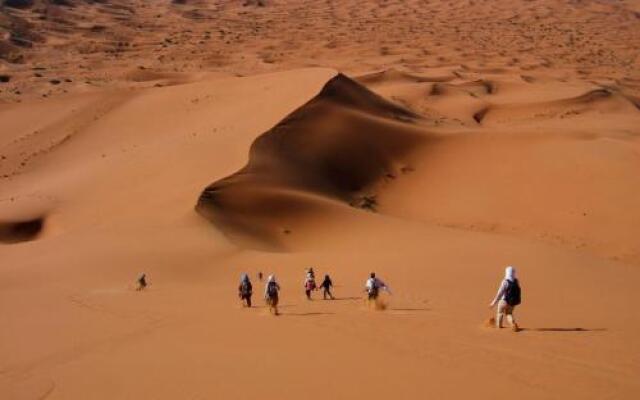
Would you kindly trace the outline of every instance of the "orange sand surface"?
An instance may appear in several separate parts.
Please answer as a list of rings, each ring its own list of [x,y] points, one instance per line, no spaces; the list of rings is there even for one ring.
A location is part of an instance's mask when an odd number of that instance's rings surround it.
[[[0,399],[9,399],[561,399],[637,399],[640,390],[640,1],[246,0],[231,1],[5,0],[0,9]],[[515,309],[522,332],[500,331],[484,324],[494,314],[488,307],[507,265],[516,266],[523,290],[523,304]],[[336,301],[305,300],[303,281],[307,267],[332,276]],[[272,316],[264,305],[258,272],[276,275],[282,288],[280,316]],[[364,281],[373,270],[391,287],[393,295],[383,294],[381,310],[364,303]],[[237,296],[238,279],[244,271],[253,279],[255,308],[242,308]],[[150,287],[136,292],[136,278],[145,271]]]

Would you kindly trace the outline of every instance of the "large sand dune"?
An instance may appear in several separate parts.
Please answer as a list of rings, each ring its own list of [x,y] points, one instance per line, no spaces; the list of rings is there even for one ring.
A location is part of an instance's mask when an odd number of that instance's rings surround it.
[[[0,203],[0,399],[413,398],[634,399],[640,395],[640,326],[637,284],[640,280],[640,78],[638,74],[640,21],[638,2],[562,1],[132,1],[34,1],[0,7],[3,34],[0,43]],[[487,307],[507,264],[517,266],[525,296],[516,313],[523,332],[499,331],[483,323],[493,313]],[[305,267],[333,276],[336,301],[305,300],[302,285]],[[394,289],[383,310],[370,309],[362,301],[364,280],[374,270]],[[271,316],[260,300],[259,272],[276,274],[283,288],[281,317]],[[250,272],[256,286],[256,308],[242,309],[235,294],[241,272]],[[135,292],[135,279],[144,270],[152,283],[146,291]]]
[[[277,247],[282,246],[293,229],[298,237],[298,225],[315,215],[326,218],[326,207],[333,208],[336,202],[371,210],[376,208],[375,200],[367,191],[402,168],[406,158],[428,137],[415,125],[420,116],[386,101],[343,75],[338,75],[328,81],[317,96],[288,116],[253,142],[249,155],[249,163],[237,173],[211,185],[201,195],[197,208],[200,213],[218,223],[220,227],[241,235],[246,233]]]

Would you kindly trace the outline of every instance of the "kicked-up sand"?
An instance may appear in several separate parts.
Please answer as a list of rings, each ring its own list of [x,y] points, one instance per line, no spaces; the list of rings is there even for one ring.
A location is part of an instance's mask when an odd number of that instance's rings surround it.
[[[636,1],[290,1],[50,1],[5,1],[0,13],[0,399],[194,399],[315,398],[634,399],[640,395],[640,268],[640,4]],[[507,265],[516,266],[523,290],[523,304],[514,311],[522,332],[494,329],[489,306]],[[305,299],[303,283],[307,267],[313,267],[318,281],[330,273],[336,300]],[[269,315],[258,273],[275,274],[282,288],[278,316]],[[393,290],[376,305],[366,304],[364,282],[375,271]],[[236,293],[243,271],[254,281],[254,308],[243,308]],[[149,286],[136,292],[136,278],[146,272]]]

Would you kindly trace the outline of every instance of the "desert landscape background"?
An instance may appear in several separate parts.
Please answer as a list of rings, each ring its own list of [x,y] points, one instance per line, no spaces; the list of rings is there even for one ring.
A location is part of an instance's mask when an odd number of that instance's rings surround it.
[[[640,393],[640,241],[640,1],[521,1],[245,0],[231,1],[3,0],[0,17],[0,398],[25,399],[398,398],[636,399]],[[522,332],[489,328],[484,321],[494,313],[487,308],[508,264],[517,268],[523,289],[523,304],[515,310]],[[336,301],[305,300],[302,281],[307,267],[334,278]],[[373,310],[363,302],[364,281],[373,270],[393,288],[384,310]],[[263,304],[257,272],[276,275],[282,287],[282,316],[271,316]],[[255,309],[243,308],[237,298],[238,279],[244,271],[253,278]],[[136,278],[145,271],[151,285],[143,292],[135,291]]]

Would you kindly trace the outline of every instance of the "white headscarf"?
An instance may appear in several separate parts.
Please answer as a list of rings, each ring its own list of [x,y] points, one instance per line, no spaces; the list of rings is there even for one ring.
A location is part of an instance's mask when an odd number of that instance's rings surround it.
[[[271,282],[275,282],[275,275],[269,275],[268,280],[266,280],[270,283]]]
[[[517,279],[516,276],[516,271],[514,267],[513,266],[509,266],[505,268],[505,279],[513,282],[514,281]]]

